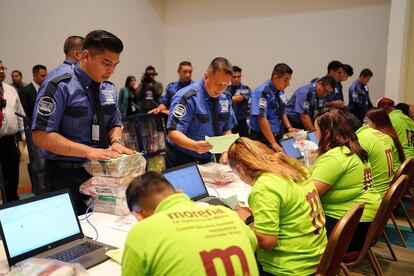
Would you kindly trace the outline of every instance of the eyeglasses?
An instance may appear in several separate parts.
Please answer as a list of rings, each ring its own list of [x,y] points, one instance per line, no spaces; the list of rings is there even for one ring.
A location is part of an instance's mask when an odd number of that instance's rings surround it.
[[[1,66],[0,67],[0,71],[2,71],[6,72],[7,71],[7,67]]]

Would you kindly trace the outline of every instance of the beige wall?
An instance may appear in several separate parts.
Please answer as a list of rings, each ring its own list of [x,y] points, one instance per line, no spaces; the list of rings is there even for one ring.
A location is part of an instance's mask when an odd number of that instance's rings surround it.
[[[408,39],[408,49],[406,58],[407,60],[407,68],[406,83],[406,87],[405,94],[403,100],[407,103],[412,104],[410,103],[414,103],[414,5],[412,2],[411,9],[409,35],[407,41]]]
[[[254,87],[268,78],[274,65],[279,62],[286,62],[293,68],[294,73],[291,85],[287,91],[289,96],[296,88],[316,77],[326,74],[326,67],[329,61],[337,59],[352,65],[355,71],[354,77],[343,85],[347,96],[348,87],[363,68],[368,67],[375,72],[370,84],[373,101],[384,95],[386,52],[390,1],[359,1],[355,0],[339,1],[321,0],[317,1],[301,0],[290,1],[284,0],[230,0],[226,1],[216,0],[204,1],[170,0],[165,2],[165,62],[166,82],[177,79],[176,68],[179,61],[185,59],[191,60],[194,65],[194,79],[199,79],[211,59],[217,56],[224,56],[229,58],[231,62],[243,68],[244,83]]]
[[[157,0],[146,1],[140,0],[122,0],[118,1],[102,0],[73,0],[69,1],[57,0],[0,0],[0,58],[9,69],[6,81],[11,81],[10,74],[12,69],[20,69],[23,73],[25,82],[31,81],[31,67],[38,63],[46,65],[50,70],[64,61],[63,46],[64,40],[70,35],[76,34],[84,36],[90,31],[96,29],[103,29],[113,32],[124,42],[124,51],[121,57],[121,62],[111,80],[119,86],[124,85],[127,74],[135,74],[139,79],[147,64],[152,64],[160,71],[161,78],[164,65],[163,48],[164,50],[163,0]]]
[[[147,64],[155,65],[160,74],[158,79],[165,84],[177,79],[176,71],[178,62],[187,58],[194,63],[194,79],[199,79],[211,60],[217,56],[224,56],[244,69],[244,82],[253,87],[268,78],[273,67],[278,62],[286,62],[294,69],[293,81],[287,91],[289,95],[299,86],[318,76],[325,74],[327,63],[334,58],[350,64],[354,67],[356,75],[344,84],[345,92],[352,81],[365,66],[374,70],[374,77],[370,84],[373,101],[384,94],[385,66],[390,7],[390,0],[258,0],[254,1],[248,0],[125,0],[117,1],[103,0],[73,1],[53,0],[0,0],[0,34],[1,40],[0,57],[9,69],[6,81],[10,81],[10,70],[17,68],[23,71],[25,81],[31,81],[31,67],[38,63],[45,64],[50,70],[63,61],[63,42],[67,36],[74,34],[84,35],[92,29],[106,29],[116,34],[123,40],[125,47],[120,64],[112,79],[118,87],[123,85],[127,75],[134,74],[139,78]]]

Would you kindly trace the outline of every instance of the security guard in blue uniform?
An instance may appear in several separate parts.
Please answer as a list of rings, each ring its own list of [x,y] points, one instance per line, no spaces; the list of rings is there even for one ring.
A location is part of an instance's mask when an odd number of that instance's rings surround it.
[[[362,122],[363,122],[366,113],[368,109],[372,108],[372,104],[369,95],[369,89],[367,85],[373,75],[372,71],[367,68],[362,70],[360,74],[358,79],[353,82],[349,88],[349,105],[348,103],[349,111],[352,113]]]
[[[63,63],[48,73],[48,74],[45,80],[49,81],[62,74],[67,73],[73,74],[73,70],[75,66],[78,62],[82,51],[82,46],[84,38],[80,36],[70,36],[65,40],[64,47],[65,59]]]
[[[227,93],[223,93],[229,84],[232,70],[231,64],[224,58],[218,57],[213,60],[207,70],[204,74],[204,78],[180,90],[173,98],[170,112],[167,124],[168,134],[166,151],[167,163],[168,167],[172,167],[190,162],[206,163],[212,160],[212,156],[209,151],[213,147],[204,140],[206,136],[217,136],[231,134],[231,130],[234,126],[235,122],[234,111],[233,113],[231,95]]]
[[[162,95],[159,102],[160,102],[159,106],[149,111],[148,113],[152,113],[157,114],[161,112],[168,115],[172,100],[173,96],[181,89],[195,82],[191,80],[192,74],[193,69],[191,63],[188,61],[182,61],[179,65],[177,72],[179,76],[179,80],[168,84],[166,89]]]
[[[46,161],[45,166],[45,181],[50,187],[52,191],[69,188],[72,194],[78,215],[87,211],[83,200],[87,198],[79,193],[79,186],[91,177],[83,167],[82,163],[87,160],[105,160],[117,157],[121,154],[130,154],[134,152],[124,147],[122,140],[122,131],[115,86],[106,80],[111,76],[119,62],[119,58],[123,48],[122,41],[110,32],[98,30],[89,33],[85,39],[81,58],[79,63],[74,69],[74,74],[66,73],[51,80],[40,90],[37,98],[32,126],[34,143],[43,149]]]
[[[259,141],[271,147],[276,151],[279,152],[283,151],[277,141],[282,138],[284,130],[283,124],[289,132],[297,131],[292,126],[284,112],[285,104],[281,96],[286,88],[289,84],[293,71],[287,64],[281,63],[275,66],[271,74],[271,78],[259,86],[253,91],[251,96],[250,127],[251,131],[250,135],[253,140]]]
[[[232,129],[232,133],[238,133],[242,137],[249,137],[249,129],[246,121],[248,113],[248,104],[250,97],[251,93],[251,89],[247,86],[241,83],[241,79],[242,75],[241,76],[242,69],[237,66],[233,66],[232,71],[233,69],[231,81],[231,85],[226,90],[232,95],[233,107],[234,112],[237,120],[237,125]]]
[[[325,98],[325,106],[327,107],[331,107],[340,108],[344,106],[344,101],[343,90],[341,82],[342,76],[344,73],[344,64],[339,61],[335,60],[329,63],[327,69],[327,76],[329,76],[334,79],[335,83],[335,87],[334,88],[333,93],[328,94]]]
[[[310,131],[314,131],[314,124],[313,126],[314,119],[318,112],[324,108],[325,104],[324,97],[330,93],[332,93],[336,84],[334,79],[329,76],[325,76],[313,82],[298,88],[287,103],[285,111],[293,127],[303,129]]]

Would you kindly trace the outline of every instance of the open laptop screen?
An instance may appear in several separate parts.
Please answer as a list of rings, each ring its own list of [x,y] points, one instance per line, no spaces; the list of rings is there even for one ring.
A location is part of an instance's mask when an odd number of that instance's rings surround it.
[[[72,205],[71,199],[69,193],[63,193],[33,201],[17,203],[10,206],[3,207],[0,211],[0,220],[2,231],[3,241],[7,247],[10,258],[13,258],[64,239],[82,233]]]
[[[164,174],[165,178],[171,183],[176,190],[180,190],[187,194],[191,199],[195,201],[208,196],[208,193],[205,186],[196,164],[188,164],[182,166],[173,168],[168,170]]]
[[[312,132],[308,132],[308,136],[309,140],[313,142],[317,145],[319,144],[319,142],[314,131],[310,131]]]
[[[293,137],[291,138],[284,139],[280,141],[281,145],[283,148],[285,152],[285,154],[291,157],[298,159],[302,158],[302,156],[299,149],[294,147],[294,145],[295,141]]]

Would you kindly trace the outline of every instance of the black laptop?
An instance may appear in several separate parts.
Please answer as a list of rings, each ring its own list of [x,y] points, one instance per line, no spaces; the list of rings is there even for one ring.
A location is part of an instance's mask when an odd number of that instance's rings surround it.
[[[199,202],[205,202],[212,205],[223,205],[228,207],[220,198],[209,195],[204,182],[197,166],[194,162],[187,164],[171,168],[167,170],[163,173],[165,177],[173,186],[177,190],[181,190],[191,198],[191,200]]]
[[[55,259],[67,262],[79,263],[87,269],[108,259],[105,253],[109,250],[114,249],[114,247],[94,241],[84,236],[68,189],[56,192],[50,193],[7,204],[0,208],[0,230],[9,266],[31,257],[48,258]]]
[[[303,157],[299,149],[295,147],[294,146],[295,140],[293,137],[289,137],[291,138],[288,138],[280,140],[280,143],[286,155],[298,159],[304,158]]]

